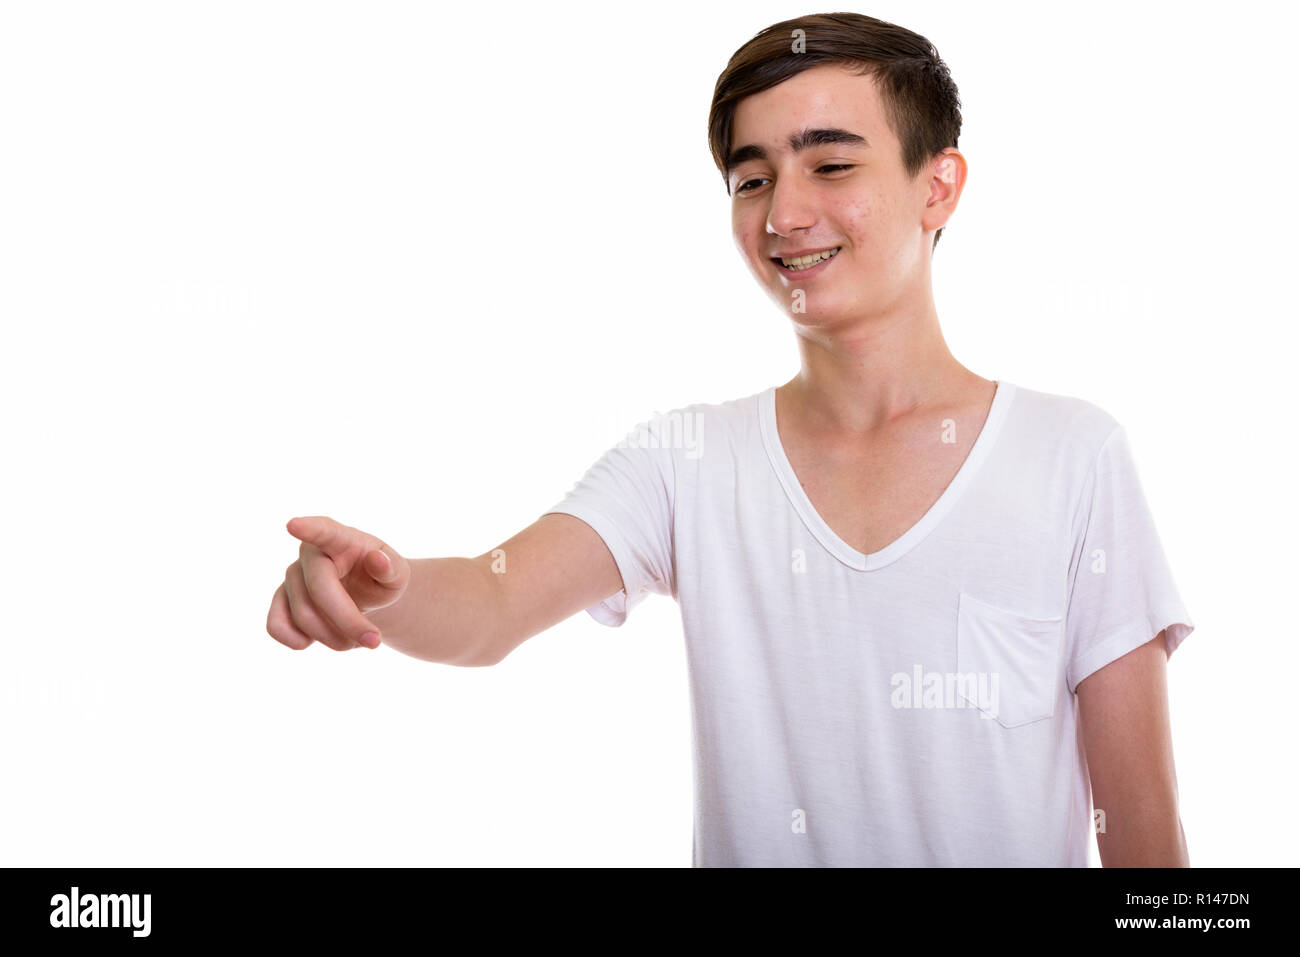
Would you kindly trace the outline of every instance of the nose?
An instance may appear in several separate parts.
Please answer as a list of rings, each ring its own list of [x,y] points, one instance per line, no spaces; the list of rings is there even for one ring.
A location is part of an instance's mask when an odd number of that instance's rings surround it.
[[[816,224],[815,206],[813,200],[814,186],[801,180],[797,175],[788,175],[783,177],[774,185],[769,194],[771,203],[766,224],[767,233],[788,237],[797,230],[810,228]]]

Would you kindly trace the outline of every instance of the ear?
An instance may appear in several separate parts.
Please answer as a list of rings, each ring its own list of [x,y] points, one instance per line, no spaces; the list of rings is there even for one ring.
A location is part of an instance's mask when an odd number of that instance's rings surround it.
[[[928,192],[921,222],[924,230],[928,232],[944,227],[955,211],[967,176],[967,166],[964,156],[955,148],[947,148],[933,159],[928,170],[922,173],[922,178],[926,181]]]

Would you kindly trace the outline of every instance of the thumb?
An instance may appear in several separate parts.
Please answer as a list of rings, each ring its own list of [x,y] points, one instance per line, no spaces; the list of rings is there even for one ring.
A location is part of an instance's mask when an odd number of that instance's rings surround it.
[[[396,565],[383,549],[373,549],[366,554],[367,570],[374,579],[382,583],[388,583],[396,579],[397,575]]]

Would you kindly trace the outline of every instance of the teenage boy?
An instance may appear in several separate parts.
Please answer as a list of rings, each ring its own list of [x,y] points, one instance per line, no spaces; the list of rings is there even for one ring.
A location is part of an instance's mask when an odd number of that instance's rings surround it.
[[[941,332],[931,288],[931,256],[966,182],[958,93],[946,66],[925,37],[866,16],[834,13],[776,23],[737,50],[717,82],[709,123],[710,148],[732,198],[732,234],[755,278],[792,320],[801,369],[785,384],[721,404],[694,404],[659,417],[601,456],[565,498],[520,533],[480,557],[407,560],[378,538],[323,517],[293,518],[287,529],[303,543],[271,605],[267,631],[293,649],[318,641],[338,651],[383,642],[412,657],[466,666],[494,665],[525,640],[581,610],[614,627],[649,593],[671,595],[681,607],[693,704],[695,808],[694,865],[1083,866],[1095,831],[1103,865],[1188,865],[1180,819],[1166,693],[1166,659],[1193,629],[1157,536],[1122,425],[1093,403],[980,377],[951,356]]]

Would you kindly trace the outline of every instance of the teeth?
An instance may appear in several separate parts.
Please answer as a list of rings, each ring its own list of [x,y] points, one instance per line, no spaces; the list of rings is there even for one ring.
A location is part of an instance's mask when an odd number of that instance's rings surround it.
[[[781,259],[782,265],[787,268],[796,271],[808,268],[835,255],[839,251],[839,247],[818,253],[804,256],[793,259]]]

